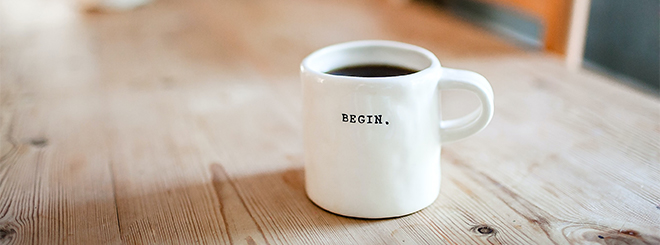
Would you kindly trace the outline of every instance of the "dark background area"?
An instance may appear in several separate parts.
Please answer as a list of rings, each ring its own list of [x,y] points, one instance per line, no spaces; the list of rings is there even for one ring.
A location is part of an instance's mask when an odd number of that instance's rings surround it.
[[[660,0],[592,0],[591,5],[584,57],[584,68],[606,73],[643,90],[650,91],[656,94],[660,91]],[[435,0],[434,2],[449,9],[458,15],[466,19],[498,33],[521,46],[533,49],[540,49],[543,30],[543,26],[535,18],[509,8],[474,0]]]
[[[625,76],[637,81],[641,82],[658,90],[660,86],[660,1],[656,0],[592,0],[584,57],[588,67],[595,66],[620,75]]]

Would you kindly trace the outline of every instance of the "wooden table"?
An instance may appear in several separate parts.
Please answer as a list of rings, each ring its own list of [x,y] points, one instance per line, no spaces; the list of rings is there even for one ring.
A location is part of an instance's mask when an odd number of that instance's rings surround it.
[[[531,244],[602,243],[660,244],[660,103],[657,96],[641,93],[611,79],[588,71],[568,72],[559,58],[521,50],[447,13],[418,3],[400,5],[377,0],[355,1],[245,1],[205,0],[183,1],[163,0],[133,11],[117,13],[80,13],[73,2],[62,0],[0,0],[1,153],[0,170],[0,244],[186,244],[195,243],[258,244],[465,244],[480,243]],[[435,53],[445,66],[474,70],[490,79],[496,94],[496,114],[488,129],[463,141],[443,146],[442,158],[443,177],[441,195],[433,205],[408,217],[380,220],[364,220],[341,217],[324,211],[306,199],[303,177],[299,61],[313,50],[335,43],[360,39],[391,39],[423,46]],[[445,118],[457,117],[477,107],[477,98],[463,91],[445,91],[442,98]]]

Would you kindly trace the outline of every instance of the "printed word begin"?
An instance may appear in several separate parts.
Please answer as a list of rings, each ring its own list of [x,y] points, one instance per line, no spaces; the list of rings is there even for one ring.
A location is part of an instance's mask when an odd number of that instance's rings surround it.
[[[382,115],[360,115],[346,114],[342,113],[342,122],[350,123],[369,124],[383,124],[382,117]],[[390,123],[386,121],[385,120],[385,124],[387,125]]]

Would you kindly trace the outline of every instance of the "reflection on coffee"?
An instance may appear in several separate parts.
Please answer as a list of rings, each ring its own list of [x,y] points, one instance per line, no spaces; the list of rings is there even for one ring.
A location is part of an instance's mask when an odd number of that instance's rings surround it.
[[[419,70],[415,70],[404,67],[398,66],[379,64],[366,64],[364,65],[360,65],[343,67],[332,70],[326,73],[334,75],[350,76],[359,77],[384,77],[399,76],[411,74],[416,72]]]

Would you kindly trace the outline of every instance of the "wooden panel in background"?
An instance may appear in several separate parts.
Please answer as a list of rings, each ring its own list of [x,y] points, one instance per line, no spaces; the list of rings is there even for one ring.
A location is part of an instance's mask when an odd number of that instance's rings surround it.
[[[566,54],[567,48],[567,44],[569,33],[569,25],[571,18],[572,0],[536,0],[532,1],[526,0],[477,0],[508,7],[535,17],[538,19],[543,26],[544,31],[542,36],[543,48],[546,51],[562,55]]]

